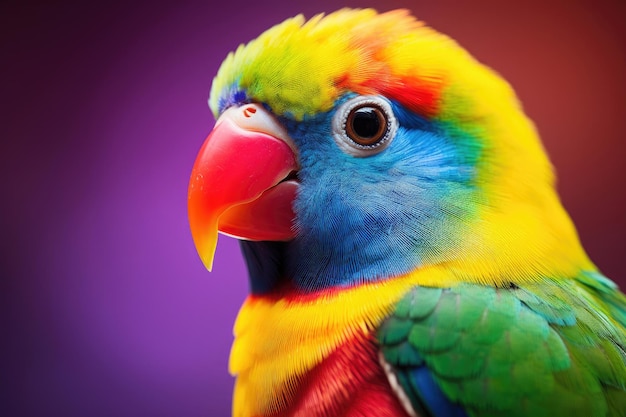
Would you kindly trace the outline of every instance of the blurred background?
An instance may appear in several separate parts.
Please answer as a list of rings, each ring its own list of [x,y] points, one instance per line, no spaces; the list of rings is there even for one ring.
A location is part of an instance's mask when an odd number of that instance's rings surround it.
[[[195,155],[214,122],[206,104],[212,78],[227,53],[272,25],[301,12],[307,16],[348,6],[372,6],[382,10],[404,7],[439,30],[451,35],[480,59],[504,75],[515,87],[529,115],[534,119],[559,174],[559,188],[564,204],[578,226],[583,244],[603,272],[626,287],[626,193],[624,188],[626,155],[626,3],[618,0],[508,1],[317,1],[299,5],[291,1],[241,1],[233,2],[49,2],[6,1],[0,6],[1,88],[1,257],[0,416],[181,417],[229,415],[233,380],[227,371],[232,324],[247,291],[244,265],[235,240],[221,237],[213,273],[207,273],[195,252],[186,221],[186,185]]]

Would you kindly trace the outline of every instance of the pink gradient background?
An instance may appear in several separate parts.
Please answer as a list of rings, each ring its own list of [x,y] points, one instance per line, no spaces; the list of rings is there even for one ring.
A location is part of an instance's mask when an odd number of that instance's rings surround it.
[[[406,7],[436,28],[454,37],[478,58],[500,72],[514,85],[529,115],[535,120],[559,174],[559,188],[565,205],[578,226],[583,244],[603,272],[626,287],[626,207],[624,186],[626,155],[626,7],[622,1],[590,0],[570,1],[316,1],[303,6],[287,0],[259,2],[150,2],[130,4],[47,3],[5,2],[0,6],[2,170],[2,230],[1,310],[0,416],[227,416],[230,412],[232,381],[227,369],[232,323],[247,290],[244,266],[235,240],[221,238],[212,275],[205,271],[194,250],[186,220],[186,186],[195,155],[214,122],[206,104],[212,78],[226,53],[288,16],[303,12],[306,16],[347,6],[374,6],[381,10]]]

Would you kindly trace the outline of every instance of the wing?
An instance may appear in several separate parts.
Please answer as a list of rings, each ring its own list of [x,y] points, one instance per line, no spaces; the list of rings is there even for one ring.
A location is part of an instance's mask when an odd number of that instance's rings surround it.
[[[390,381],[401,388],[401,396],[406,398],[420,417],[551,416],[626,416],[626,300],[611,281],[595,273],[589,273],[572,280],[552,284],[545,282],[499,289],[476,285],[465,284],[449,289],[415,287],[397,304],[395,312],[381,326],[377,335],[381,348],[381,359],[390,376]]]

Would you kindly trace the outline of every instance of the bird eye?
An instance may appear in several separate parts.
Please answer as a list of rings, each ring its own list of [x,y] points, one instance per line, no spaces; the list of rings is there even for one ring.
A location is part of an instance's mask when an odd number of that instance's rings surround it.
[[[348,115],[346,126],[346,133],[348,137],[358,144],[365,146],[370,146],[375,144],[380,141],[384,137],[387,130],[387,121],[384,113],[379,107],[369,106],[365,104],[352,110]]]
[[[341,105],[334,117],[333,124],[333,136],[342,150],[356,156],[368,156],[381,151],[386,147],[395,134],[397,127],[397,122],[388,101],[380,96],[359,96],[347,101]]]

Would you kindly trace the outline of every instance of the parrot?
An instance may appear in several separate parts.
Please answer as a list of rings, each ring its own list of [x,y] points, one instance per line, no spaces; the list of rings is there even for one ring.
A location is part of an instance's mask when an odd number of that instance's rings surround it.
[[[405,417],[626,416],[626,296],[590,260],[556,191],[554,170],[532,121],[527,117],[511,85],[452,39],[414,17],[410,10],[343,9],[306,18],[302,14],[283,21],[227,55],[213,79],[208,101],[216,122],[200,148],[190,173],[187,204],[191,235],[202,263],[211,271],[219,233],[238,239],[247,269],[249,293],[238,313],[228,367],[235,378],[231,413],[237,417],[305,417],[358,416]]]

